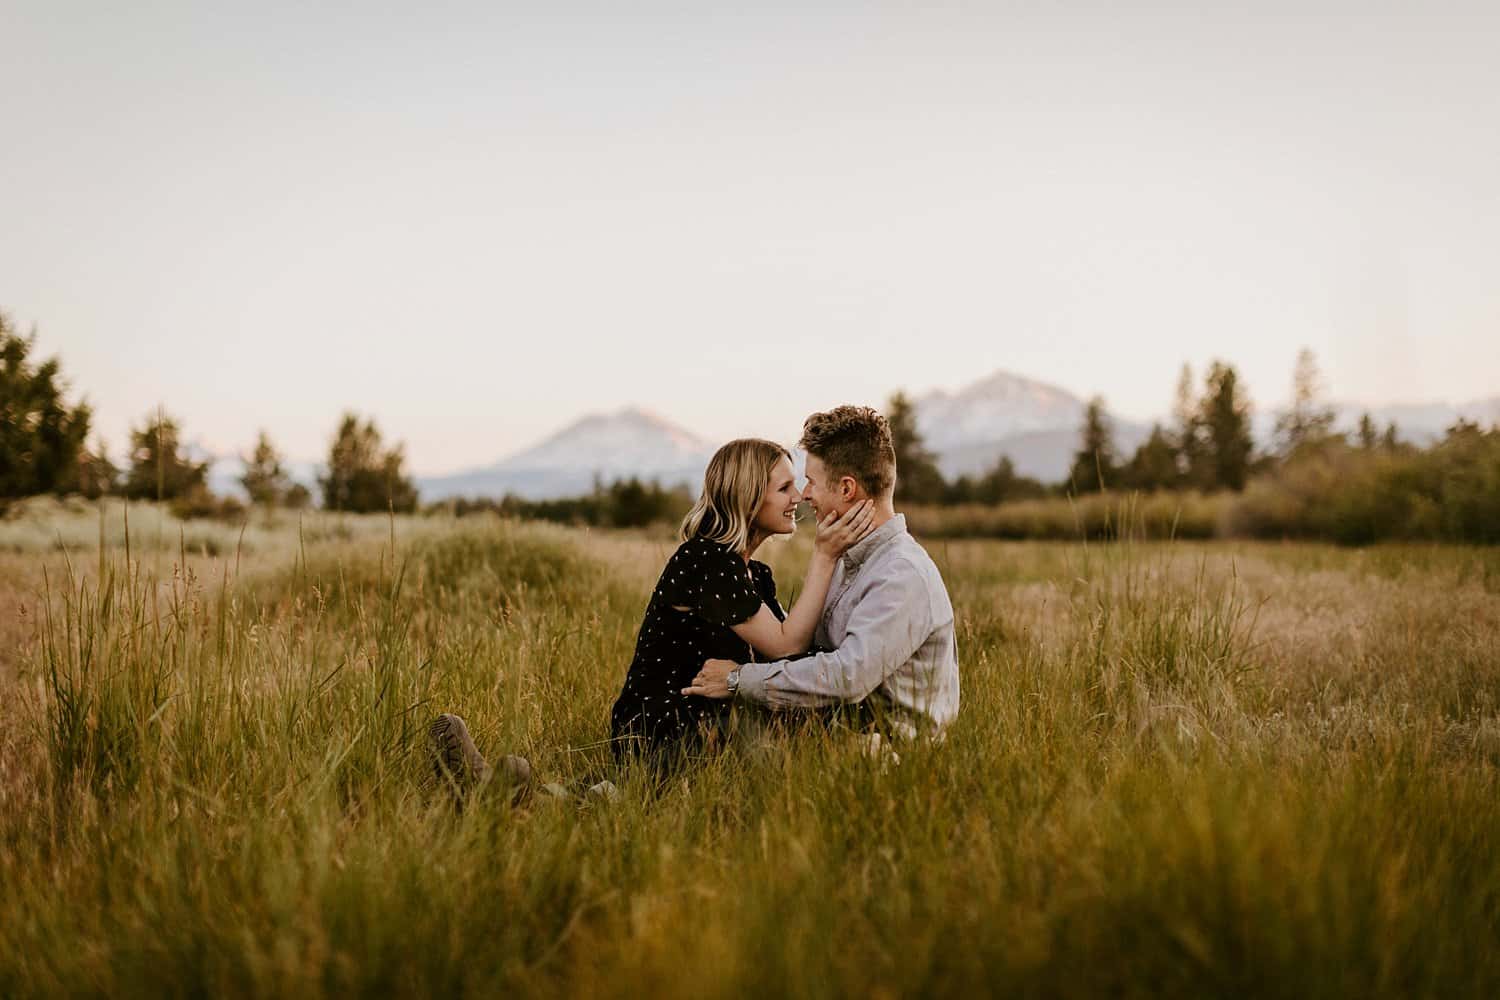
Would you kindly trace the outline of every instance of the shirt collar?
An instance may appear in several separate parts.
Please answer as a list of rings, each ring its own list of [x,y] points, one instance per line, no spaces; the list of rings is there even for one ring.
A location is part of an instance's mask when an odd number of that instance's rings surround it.
[[[889,541],[906,532],[906,524],[904,515],[898,513],[865,538],[846,551],[843,558],[850,571],[856,570]]]

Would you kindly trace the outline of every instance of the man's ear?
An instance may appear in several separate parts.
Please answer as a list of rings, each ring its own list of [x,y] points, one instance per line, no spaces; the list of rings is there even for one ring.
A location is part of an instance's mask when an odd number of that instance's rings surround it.
[[[858,492],[858,484],[852,477],[846,476],[840,478],[839,490],[841,499],[846,502],[852,501]]]

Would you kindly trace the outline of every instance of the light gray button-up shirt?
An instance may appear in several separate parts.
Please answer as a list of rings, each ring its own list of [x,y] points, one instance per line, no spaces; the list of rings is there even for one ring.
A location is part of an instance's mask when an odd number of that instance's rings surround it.
[[[848,551],[835,569],[816,636],[817,645],[833,650],[801,659],[741,665],[738,693],[741,698],[773,707],[807,708],[872,700],[903,735],[911,735],[921,729],[942,729],[956,716],[959,704],[959,682],[953,608],[941,576],[929,555],[906,530],[904,516],[898,514]]]

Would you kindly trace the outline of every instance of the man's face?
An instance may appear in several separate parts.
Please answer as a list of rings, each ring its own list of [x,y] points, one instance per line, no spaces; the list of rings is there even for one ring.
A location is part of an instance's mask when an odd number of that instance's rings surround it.
[[[803,499],[810,504],[818,520],[830,512],[841,515],[847,511],[857,499],[853,494],[857,491],[852,488],[852,480],[831,477],[824,463],[816,455],[808,454],[805,467],[806,483],[802,493]]]

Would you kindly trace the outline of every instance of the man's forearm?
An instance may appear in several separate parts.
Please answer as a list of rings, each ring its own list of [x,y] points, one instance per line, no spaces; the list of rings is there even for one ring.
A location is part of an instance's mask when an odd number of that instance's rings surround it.
[[[809,708],[863,700],[914,654],[931,631],[930,607],[920,580],[907,574],[885,578],[858,599],[838,648],[795,660],[777,660],[767,664],[741,664],[738,694],[747,700],[776,707]]]
[[[840,649],[796,659],[740,665],[737,695],[748,701],[773,707],[802,709],[863,700],[878,686],[889,671],[905,659],[893,650],[871,647],[852,635]]]
[[[775,707],[804,708],[814,708],[832,703],[838,699],[803,694],[795,691],[771,691],[769,684],[773,671],[789,661],[776,661],[771,663],[753,663],[741,665],[738,680],[737,697],[753,703]]]

